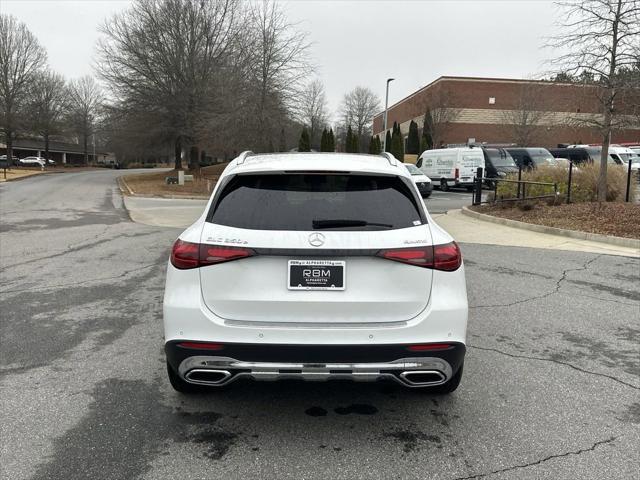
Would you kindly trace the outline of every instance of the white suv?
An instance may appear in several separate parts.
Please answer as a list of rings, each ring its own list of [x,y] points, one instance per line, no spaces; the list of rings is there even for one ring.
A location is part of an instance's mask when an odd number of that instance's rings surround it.
[[[187,393],[208,386],[224,386],[243,376],[263,381],[290,378],[310,380],[349,379],[362,381],[393,380],[407,387],[425,388],[443,394],[456,390],[462,376],[468,310],[464,269],[459,248],[450,236],[433,222],[407,169],[389,154],[369,155],[310,153],[254,154],[246,151],[226,167],[201,217],[181,234],[173,247],[167,273],[164,301],[165,347],[169,379],[176,390]]]

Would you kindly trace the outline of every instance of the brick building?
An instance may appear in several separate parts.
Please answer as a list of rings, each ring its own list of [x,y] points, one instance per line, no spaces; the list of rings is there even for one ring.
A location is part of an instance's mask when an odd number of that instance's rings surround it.
[[[389,107],[387,128],[391,130],[394,121],[400,123],[402,133],[407,138],[410,120],[416,121],[422,132],[425,110],[430,109],[436,125],[435,145],[459,144],[475,138],[475,142],[529,144],[526,146],[554,147],[561,143],[602,143],[602,136],[595,128],[586,126],[584,122],[598,115],[597,87],[583,84],[507,79],[461,77],[441,77]],[[624,129],[615,129],[612,135],[612,143],[640,142],[640,90],[618,96],[615,107],[617,111],[630,124]],[[374,117],[373,126],[374,135],[383,134],[383,111]]]

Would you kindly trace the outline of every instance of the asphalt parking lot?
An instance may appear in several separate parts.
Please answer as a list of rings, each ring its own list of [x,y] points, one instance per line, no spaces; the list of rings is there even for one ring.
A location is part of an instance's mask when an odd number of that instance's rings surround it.
[[[169,250],[180,229],[132,223],[114,179],[120,172],[102,171],[43,176],[0,185],[1,320],[0,324],[1,474],[6,479],[252,478],[333,479],[371,478],[496,479],[633,479],[640,468],[640,259],[609,255],[463,243],[470,306],[469,345],[461,387],[449,397],[438,397],[383,384],[317,383],[242,383],[226,391],[186,397],[173,391],[165,377],[161,315],[164,275]],[[460,198],[470,199],[470,193],[437,192],[426,203],[434,213]]]

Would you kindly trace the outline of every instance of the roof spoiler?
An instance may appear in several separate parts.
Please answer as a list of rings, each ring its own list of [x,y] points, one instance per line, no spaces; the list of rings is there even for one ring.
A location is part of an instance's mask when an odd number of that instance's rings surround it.
[[[391,153],[387,152],[382,152],[380,155],[386,158],[390,165],[395,167],[396,165],[397,167],[397,161],[396,159]]]
[[[253,152],[248,150],[247,151],[243,151],[237,158],[237,165],[242,165],[246,159],[248,157],[254,154],[253,153]]]

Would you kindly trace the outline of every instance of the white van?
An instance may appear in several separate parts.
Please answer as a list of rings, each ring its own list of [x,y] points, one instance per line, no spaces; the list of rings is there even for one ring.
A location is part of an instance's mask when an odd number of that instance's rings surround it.
[[[424,151],[417,160],[416,165],[425,175],[431,178],[434,184],[439,184],[442,191],[447,191],[450,187],[457,186],[461,186],[471,190],[473,186],[473,180],[479,167],[484,168],[484,157],[482,149],[478,147],[465,147],[459,148],[436,149]]]

